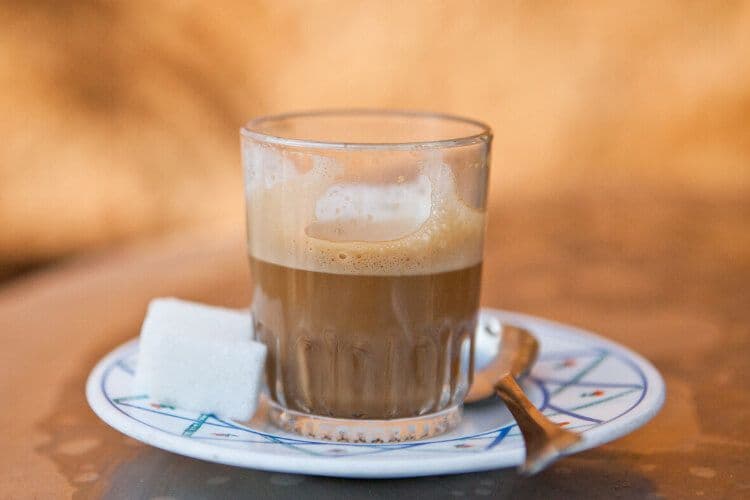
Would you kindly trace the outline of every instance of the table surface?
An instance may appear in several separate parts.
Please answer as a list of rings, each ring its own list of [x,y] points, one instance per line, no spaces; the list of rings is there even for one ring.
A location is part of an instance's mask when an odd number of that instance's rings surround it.
[[[462,497],[713,498],[750,498],[750,392],[744,384],[750,357],[750,202],[689,199],[678,196],[608,194],[531,203],[505,199],[492,208],[484,270],[483,305],[539,315],[597,331],[644,354],[661,370],[667,385],[667,400],[661,413],[647,426],[616,442],[562,460],[534,478],[520,478],[511,470],[417,479],[365,481],[269,473],[201,462],[145,446],[114,431],[96,418],[85,402],[83,382],[97,360],[119,343],[136,336],[149,298],[168,295],[230,306],[243,306],[249,302],[249,282],[241,233],[221,231],[182,234],[73,260],[9,283],[0,290],[0,402],[0,434],[5,449],[0,458],[0,498],[234,498],[244,496],[259,498],[458,498]]]

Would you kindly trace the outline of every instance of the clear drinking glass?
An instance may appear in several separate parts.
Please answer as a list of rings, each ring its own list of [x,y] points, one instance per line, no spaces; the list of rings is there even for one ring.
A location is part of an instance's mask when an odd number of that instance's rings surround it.
[[[240,130],[246,187],[248,248],[253,287],[252,311],[256,338],[268,346],[266,376],[270,399],[270,416],[277,426],[315,438],[367,442],[417,439],[443,432],[460,421],[461,405],[473,378],[473,337],[478,311],[491,136],[489,127],[477,121],[441,114],[360,110],[311,112],[256,118]]]

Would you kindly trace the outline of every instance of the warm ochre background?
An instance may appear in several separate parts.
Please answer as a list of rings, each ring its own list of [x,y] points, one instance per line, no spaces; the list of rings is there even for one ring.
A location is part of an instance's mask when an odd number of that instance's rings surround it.
[[[0,2],[0,276],[24,266],[150,234],[197,225],[240,225],[243,217],[237,127],[256,114],[325,107],[377,107],[427,109],[463,114],[488,121],[495,130],[491,208],[498,211],[503,199],[529,200],[608,193],[631,198],[681,195],[702,200],[743,198],[750,193],[750,2],[577,2],[367,1],[310,2],[282,0],[215,2],[149,0],[141,2],[44,1]]]

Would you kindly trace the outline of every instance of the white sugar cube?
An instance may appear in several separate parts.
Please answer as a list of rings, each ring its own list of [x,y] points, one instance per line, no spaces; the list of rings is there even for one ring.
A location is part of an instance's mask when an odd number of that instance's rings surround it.
[[[255,411],[261,387],[266,351],[265,345],[252,340],[252,322],[249,314],[170,298],[162,298],[151,301],[141,330],[139,355],[136,373],[136,386],[139,392],[144,392],[156,401],[182,408],[239,420],[248,420]]]

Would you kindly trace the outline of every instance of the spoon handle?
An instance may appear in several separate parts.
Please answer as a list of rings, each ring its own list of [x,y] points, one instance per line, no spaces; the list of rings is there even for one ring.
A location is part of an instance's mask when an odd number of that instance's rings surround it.
[[[506,374],[495,383],[495,389],[498,395],[504,402],[514,418],[523,436],[526,449],[525,463],[518,468],[523,475],[532,475],[542,470],[558,458],[566,451],[581,440],[580,434],[565,430],[547,418],[532,404],[511,374]]]

